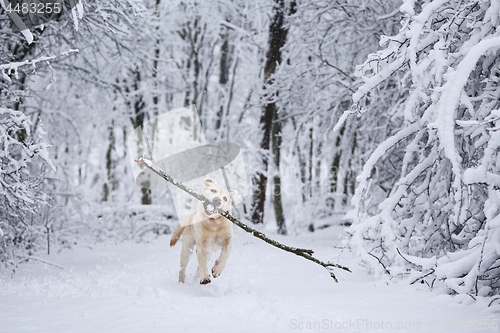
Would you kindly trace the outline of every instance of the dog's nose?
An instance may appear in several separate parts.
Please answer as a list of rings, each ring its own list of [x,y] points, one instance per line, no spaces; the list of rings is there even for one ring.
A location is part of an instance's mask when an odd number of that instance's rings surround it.
[[[216,206],[220,206],[221,204],[221,199],[219,197],[215,197],[213,200],[213,202]]]

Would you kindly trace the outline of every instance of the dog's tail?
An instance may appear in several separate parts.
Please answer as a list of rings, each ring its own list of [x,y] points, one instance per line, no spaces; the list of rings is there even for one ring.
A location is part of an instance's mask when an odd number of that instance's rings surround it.
[[[175,246],[177,242],[180,238],[183,232],[185,227],[178,225],[173,234],[170,241],[170,247],[171,247]]]

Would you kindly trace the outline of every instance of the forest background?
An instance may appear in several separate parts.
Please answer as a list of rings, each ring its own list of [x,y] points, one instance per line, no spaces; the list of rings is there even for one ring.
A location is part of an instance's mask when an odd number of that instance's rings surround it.
[[[489,296],[500,294],[500,100],[500,2],[464,0],[374,1],[353,0],[313,1],[258,0],[250,2],[234,0],[210,2],[163,0],[81,1],[58,20],[18,33],[4,9],[0,14],[0,233],[0,259],[4,266],[14,265],[39,251],[60,251],[77,243],[141,239],[170,232],[174,215],[169,192],[138,188],[131,173],[126,139],[133,129],[167,111],[195,104],[208,142],[229,140],[242,147],[251,191],[239,209],[242,219],[285,234],[303,233],[327,226],[335,214],[344,214],[351,224],[345,244],[373,274],[442,286],[450,293]]]

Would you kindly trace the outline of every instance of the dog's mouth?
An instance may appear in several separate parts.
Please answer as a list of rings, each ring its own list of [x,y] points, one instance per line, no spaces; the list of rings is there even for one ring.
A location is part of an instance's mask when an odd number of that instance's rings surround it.
[[[208,216],[212,215],[218,211],[215,206],[211,203],[209,202],[205,202],[204,204],[203,202],[204,211],[207,216]]]
[[[221,199],[217,197],[215,197],[211,202],[209,201],[205,201],[207,202],[203,203],[204,211],[205,214],[210,217],[210,216],[221,212],[219,211],[225,208]]]

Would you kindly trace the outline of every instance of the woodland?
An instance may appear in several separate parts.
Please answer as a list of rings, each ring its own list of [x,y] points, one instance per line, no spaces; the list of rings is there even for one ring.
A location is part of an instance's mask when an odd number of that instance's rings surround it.
[[[81,0],[72,6],[64,0],[64,16],[20,32],[6,12],[8,1],[1,0],[0,21],[0,268],[12,267],[40,253],[53,253],[72,248],[75,244],[130,240],[143,241],[172,231],[168,221],[176,218],[168,190],[152,190],[135,185],[127,143],[128,134],[145,122],[176,108],[195,105],[207,141],[231,141],[243,151],[250,191],[238,208],[240,220],[254,227],[265,226],[280,235],[298,235],[330,226],[333,216],[343,215],[347,233],[343,243],[374,276],[444,287],[449,294],[492,297],[500,293],[500,0],[406,0],[402,1],[362,0],[210,0]]]

